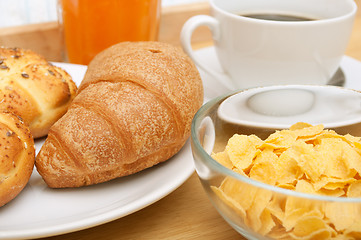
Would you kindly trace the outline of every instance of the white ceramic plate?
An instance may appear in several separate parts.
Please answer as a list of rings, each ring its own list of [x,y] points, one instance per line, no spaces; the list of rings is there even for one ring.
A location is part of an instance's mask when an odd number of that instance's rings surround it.
[[[306,122],[314,125],[319,124],[323,124],[325,128],[337,128],[356,124],[361,122],[361,95],[360,91],[335,86],[293,85],[269,86],[249,89],[235,94],[224,100],[220,105],[217,111],[219,118],[236,125],[247,127],[256,128],[281,129],[288,128],[293,124],[297,122]]]
[[[49,189],[35,169],[26,188],[11,202],[0,208],[0,239],[24,239],[37,238],[61,234],[92,227],[128,215],[145,207],[159,200],[169,194],[187,180],[194,171],[193,160],[189,140],[179,153],[167,161],[151,168],[130,176],[121,178],[102,184],[74,189]],[[78,85],[81,81],[86,70],[86,66],[61,63],[54,63],[67,70]],[[36,141],[37,153],[45,139]]]

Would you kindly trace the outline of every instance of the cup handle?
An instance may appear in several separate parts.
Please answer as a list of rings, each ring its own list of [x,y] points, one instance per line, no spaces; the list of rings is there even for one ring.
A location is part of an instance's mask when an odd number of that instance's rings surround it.
[[[191,40],[193,33],[198,27],[203,26],[207,26],[211,30],[213,41],[220,41],[220,33],[219,22],[214,18],[210,16],[206,15],[198,15],[192,17],[186,21],[182,28],[180,38],[183,49],[186,53],[195,63],[199,67],[204,71],[209,74],[214,78],[218,80],[225,87],[229,90],[233,90],[237,88],[236,87],[231,80],[231,79],[227,74],[223,72],[219,72],[214,70],[200,61],[194,53],[191,44]]]

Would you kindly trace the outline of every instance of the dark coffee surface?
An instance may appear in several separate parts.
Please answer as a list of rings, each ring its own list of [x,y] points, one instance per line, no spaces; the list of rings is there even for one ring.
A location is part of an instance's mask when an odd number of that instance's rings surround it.
[[[306,17],[291,15],[272,14],[266,14],[268,13],[263,14],[261,13],[259,14],[242,14],[241,16],[258,19],[276,21],[312,21],[317,19],[311,19]]]

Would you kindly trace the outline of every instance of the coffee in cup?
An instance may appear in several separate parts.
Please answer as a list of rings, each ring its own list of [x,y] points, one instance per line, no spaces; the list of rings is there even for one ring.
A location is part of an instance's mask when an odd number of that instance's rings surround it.
[[[243,1],[225,0],[210,0],[211,16],[205,15],[199,15],[191,18],[184,24],[181,34],[181,42],[184,50],[194,61],[199,68],[221,82],[227,89],[231,90],[262,86],[286,84],[301,84],[324,85],[328,83],[339,67],[349,41],[357,8],[353,0],[248,0]],[[192,33],[200,26],[208,26],[212,33],[215,50],[223,72],[216,71],[199,59],[192,49],[191,42]]]

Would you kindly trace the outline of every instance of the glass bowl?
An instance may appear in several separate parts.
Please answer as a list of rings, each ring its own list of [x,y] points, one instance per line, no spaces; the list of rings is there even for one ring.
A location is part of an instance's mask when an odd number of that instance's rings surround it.
[[[213,99],[202,106],[193,119],[191,133],[191,145],[197,174],[210,200],[221,216],[238,232],[248,239],[361,239],[361,143],[358,138],[332,135],[334,130],[341,135],[348,134],[361,137],[361,92],[334,86],[294,86],[276,86],[243,90]],[[354,152],[332,145],[328,148],[318,149],[320,155],[307,155],[301,147],[286,160],[280,160],[281,153],[277,151],[277,160],[270,155],[258,153],[249,158],[254,162],[244,165],[230,161],[230,157],[238,157],[240,153],[232,147],[229,153],[225,150],[229,140],[234,134],[243,135],[255,135],[264,141],[272,134],[290,126],[297,122],[307,122],[313,125],[322,124],[328,129],[331,140],[339,140],[354,148]],[[247,141],[239,141],[235,146],[246,151],[252,148]],[[259,92],[266,92],[256,107],[252,102]],[[341,156],[339,166],[335,161],[333,156]],[[286,94],[278,94],[280,90],[293,90]],[[271,161],[280,161],[280,164],[272,166]],[[283,178],[275,180],[280,176],[290,177],[285,182]],[[310,164],[301,165],[305,160],[310,160]],[[263,103],[268,106],[263,113]],[[262,155],[264,160],[254,160]],[[299,101],[309,104],[300,106]],[[237,98],[237,101],[227,101],[232,98]],[[275,99],[274,92],[281,99]],[[226,152],[226,161],[222,160]],[[224,111],[226,101],[228,105]],[[294,93],[300,90],[300,94]],[[278,108],[272,104],[278,104]]]

